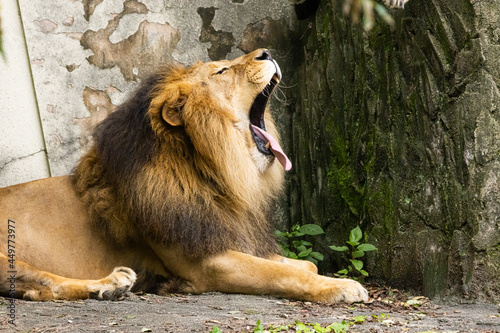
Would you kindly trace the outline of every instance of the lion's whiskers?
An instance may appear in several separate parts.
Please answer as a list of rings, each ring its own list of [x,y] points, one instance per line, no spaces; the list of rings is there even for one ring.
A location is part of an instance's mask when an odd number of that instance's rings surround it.
[[[285,92],[284,93],[283,89],[290,89],[296,86],[296,84],[292,86],[287,86],[282,80],[275,88],[276,92],[274,94],[274,98],[282,104],[287,105],[289,105],[289,102]]]

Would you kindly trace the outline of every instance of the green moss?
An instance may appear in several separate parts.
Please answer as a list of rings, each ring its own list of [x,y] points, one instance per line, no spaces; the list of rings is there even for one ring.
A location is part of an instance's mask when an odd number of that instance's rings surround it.
[[[361,162],[357,156],[353,158],[350,151],[356,151],[358,147],[344,138],[335,127],[329,125],[329,131],[333,138],[330,147],[333,157],[328,174],[329,185],[333,197],[342,203],[359,222],[359,218],[374,222],[383,224],[383,234],[392,235],[396,232],[397,226],[395,219],[395,212],[392,187],[391,181],[383,178],[375,173],[376,156],[375,151],[377,140],[374,130],[367,136],[365,142],[358,142],[358,144],[364,146],[365,154],[365,159]],[[356,165],[363,164],[362,174],[356,174]],[[360,179],[365,179],[365,181],[360,181]]]
[[[383,224],[386,234],[392,235],[396,233],[397,229],[397,223],[395,214],[395,210],[393,201],[391,183],[388,181],[384,181],[381,186],[379,193],[382,200],[382,205],[381,206],[383,210]]]
[[[349,208],[350,212],[355,216],[359,216],[363,209],[364,186],[360,186],[357,184],[355,175],[352,169],[352,162],[348,148],[348,144],[345,139],[341,136],[337,130],[332,129],[333,139],[330,148],[334,157],[328,173],[328,183],[333,195],[341,199],[340,201]]]

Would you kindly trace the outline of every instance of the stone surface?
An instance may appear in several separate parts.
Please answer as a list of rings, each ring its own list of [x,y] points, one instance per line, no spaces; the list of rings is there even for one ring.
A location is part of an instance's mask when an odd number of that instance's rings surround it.
[[[315,17],[302,23],[300,49],[303,59],[294,81],[298,86],[298,96],[292,123],[295,173],[291,197],[292,223],[305,221],[321,224],[327,232],[326,237],[316,237],[318,250],[328,251],[326,245],[343,243],[354,226],[360,224],[380,250],[368,257],[368,270],[373,276],[396,286],[421,289],[430,297],[461,297],[477,299],[497,299],[500,295],[499,271],[500,238],[499,217],[500,209],[499,174],[500,170],[499,121],[499,44],[500,4],[496,1],[436,1],[411,0],[402,11],[391,11],[396,21],[394,30],[379,22],[368,34],[342,16],[339,1],[322,1]],[[331,253],[323,269],[336,271],[346,263]]]
[[[365,333],[382,332],[387,333],[416,332],[464,332],[487,333],[497,332],[500,325],[497,306],[485,304],[467,304],[451,306],[437,306],[433,305],[416,308],[391,307],[387,305],[327,305],[261,296],[230,294],[209,293],[200,295],[174,295],[167,297],[150,294],[138,296],[131,294],[123,300],[111,302],[107,301],[88,300],[75,302],[31,302],[19,300],[15,303],[16,309],[15,327],[8,323],[8,316],[0,312],[0,331],[15,332],[146,332],[210,332],[215,325],[223,332],[254,332],[258,320],[269,332],[283,324],[289,328],[279,332],[296,332],[296,321],[306,324],[320,324],[325,327],[334,323],[351,322],[348,333]],[[6,309],[10,302],[6,299],[0,297],[0,309]]]

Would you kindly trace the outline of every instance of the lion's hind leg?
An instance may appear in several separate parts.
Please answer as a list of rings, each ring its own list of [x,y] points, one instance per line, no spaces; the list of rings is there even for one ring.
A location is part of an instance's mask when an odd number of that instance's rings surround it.
[[[55,299],[62,299],[71,300],[92,298],[96,299],[115,300],[119,298],[129,291],[136,279],[136,275],[134,271],[125,267],[116,267],[111,274],[104,278],[99,280],[84,280],[67,278],[39,270],[21,261],[15,261],[14,265],[6,256],[0,253],[0,295],[9,297],[22,298],[27,300],[40,301]]]

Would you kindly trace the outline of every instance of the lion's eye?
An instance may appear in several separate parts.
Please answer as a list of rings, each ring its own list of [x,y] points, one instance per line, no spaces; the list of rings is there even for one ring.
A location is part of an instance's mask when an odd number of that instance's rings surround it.
[[[230,68],[225,67],[225,68],[220,69],[219,71],[214,74],[218,75],[223,74],[225,72]]]

